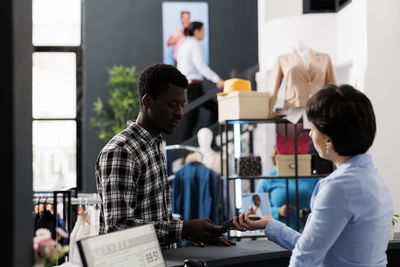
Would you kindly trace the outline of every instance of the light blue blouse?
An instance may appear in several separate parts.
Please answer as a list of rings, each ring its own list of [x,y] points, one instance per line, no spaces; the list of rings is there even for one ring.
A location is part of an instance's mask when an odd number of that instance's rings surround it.
[[[267,238],[292,251],[290,266],[366,266],[370,267],[387,266],[386,252],[392,225],[391,220],[393,212],[393,205],[390,193],[372,161],[372,156],[365,154],[360,154],[347,161],[327,177],[321,180],[315,188],[311,200],[311,211],[302,235],[277,220],[271,219],[264,230]]]

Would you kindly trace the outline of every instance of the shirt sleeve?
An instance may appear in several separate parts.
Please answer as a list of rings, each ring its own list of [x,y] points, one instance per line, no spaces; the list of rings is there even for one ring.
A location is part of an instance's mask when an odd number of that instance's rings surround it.
[[[289,267],[300,266],[319,266],[323,261],[327,253],[339,236],[350,219],[350,214],[347,207],[347,202],[343,191],[332,185],[321,187],[315,198],[312,213],[309,215],[306,226],[302,234],[301,234],[275,219],[271,219],[268,223],[265,229],[265,234],[267,238],[275,242],[281,246],[289,250],[293,250]]]
[[[103,152],[99,159],[99,172],[102,192],[101,192],[104,216],[105,228],[105,232],[110,232],[124,229],[136,226],[152,223],[154,225],[161,247],[176,242],[182,241],[182,234],[183,222],[179,220],[161,221],[148,221],[134,217],[130,214],[134,214],[135,200],[132,192],[135,192],[136,182],[135,178],[139,177],[140,173],[140,169],[126,150],[122,148],[117,148],[111,151]]]
[[[291,250],[294,248],[300,236],[300,233],[287,226],[281,222],[275,219],[271,219],[267,224],[266,228],[265,229],[265,233],[266,237],[272,241],[273,241],[281,246],[286,249]]]
[[[300,236],[292,253],[289,267],[290,266],[317,266],[322,263],[327,253],[339,236],[349,221],[351,217],[348,207],[348,204],[343,190],[332,184],[328,184],[324,186],[321,186],[318,192],[315,196],[314,202],[312,206],[312,212],[308,218],[303,234]]]
[[[336,75],[335,74],[335,70],[332,63],[331,59],[328,54],[328,64],[326,78],[326,84],[332,84],[337,85]]]
[[[209,66],[205,63],[203,53],[199,44],[197,42],[193,47],[192,59],[195,66],[202,76],[211,81],[215,83],[218,81],[219,77]]]

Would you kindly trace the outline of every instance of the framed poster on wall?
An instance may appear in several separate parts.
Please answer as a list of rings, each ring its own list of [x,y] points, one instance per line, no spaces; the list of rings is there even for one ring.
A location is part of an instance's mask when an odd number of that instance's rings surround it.
[[[191,22],[197,21],[203,23],[205,32],[204,39],[199,42],[203,52],[204,59],[206,64],[209,64],[209,23],[208,2],[171,2],[167,1],[162,3],[162,12],[163,56],[163,63],[176,66],[176,55],[180,45],[185,39],[184,29],[188,27]]]

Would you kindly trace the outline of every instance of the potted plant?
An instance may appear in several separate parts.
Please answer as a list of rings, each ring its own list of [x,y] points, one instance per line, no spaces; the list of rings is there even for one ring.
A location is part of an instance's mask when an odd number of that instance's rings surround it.
[[[130,119],[136,118],[139,111],[139,103],[137,87],[137,81],[139,73],[136,70],[135,66],[129,67],[115,65],[111,68],[107,70],[109,75],[108,86],[110,86],[109,93],[109,97],[105,105],[100,97],[97,98],[93,105],[93,111],[95,112],[95,116],[91,118],[90,122],[92,127],[97,128],[98,132],[98,137],[103,140],[108,141],[116,134],[123,130],[126,126],[127,121]]]
[[[392,219],[392,228],[390,240],[393,240],[394,238],[394,226],[398,223],[400,219],[400,215],[398,214],[393,214]]]

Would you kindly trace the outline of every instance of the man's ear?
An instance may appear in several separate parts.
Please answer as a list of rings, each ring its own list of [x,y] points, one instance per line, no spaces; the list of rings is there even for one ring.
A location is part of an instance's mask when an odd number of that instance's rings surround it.
[[[150,107],[152,99],[150,95],[146,94],[142,97],[141,102],[142,108],[147,109]]]

